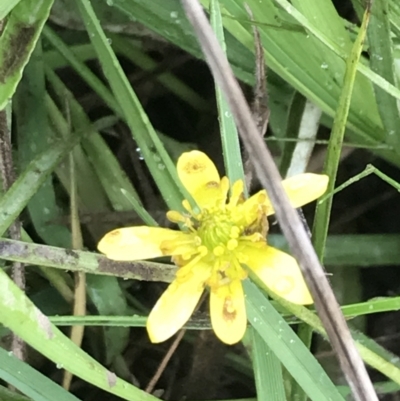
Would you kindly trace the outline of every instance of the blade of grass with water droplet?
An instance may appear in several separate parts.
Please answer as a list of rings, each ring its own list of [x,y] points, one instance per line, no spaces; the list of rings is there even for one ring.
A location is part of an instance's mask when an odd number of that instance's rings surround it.
[[[392,84],[396,86],[396,78],[394,69],[393,48],[392,36],[390,26],[389,13],[389,4],[388,0],[372,1],[371,16],[368,32],[368,38],[371,70],[375,72]],[[374,90],[380,116],[382,120],[385,131],[385,140],[388,145],[392,146],[398,154],[400,151],[400,119],[398,105],[398,101],[381,88],[375,85]]]
[[[252,357],[256,388],[257,392],[257,397],[259,400],[278,401],[286,401],[286,397],[282,372],[282,366],[280,361],[272,350],[268,346],[264,340],[252,326],[251,330],[252,344]]]
[[[282,317],[273,307],[268,300],[255,285],[248,280],[244,280],[244,286],[246,293],[246,307],[249,321],[262,338],[279,359],[284,366],[312,400],[317,401],[339,400],[343,401],[342,397],[321,366],[309,350],[299,339]]]
[[[237,130],[230,108],[219,86],[216,83],[216,95],[219,119],[220,135],[222,144],[226,173],[232,184],[239,179],[244,180],[244,174],[239,141]],[[218,0],[211,0],[210,7],[210,21],[214,31],[224,51],[226,50],[223,28],[219,4]]]
[[[140,149],[147,165],[165,201],[170,209],[178,210],[182,209],[181,201],[183,197],[190,198],[178,180],[176,169],[150,122],[123,71],[103,31],[91,5],[88,0],[76,0],[91,41],[97,53],[105,75],[113,91],[115,97],[134,138]]]

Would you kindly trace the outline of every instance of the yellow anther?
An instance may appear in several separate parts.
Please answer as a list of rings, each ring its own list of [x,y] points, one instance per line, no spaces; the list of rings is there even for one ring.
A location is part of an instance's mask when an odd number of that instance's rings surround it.
[[[231,251],[232,251],[237,248],[238,244],[238,241],[235,239],[230,239],[227,243],[227,249]]]
[[[182,202],[182,205],[185,209],[186,210],[192,215],[193,215],[193,211],[188,200],[186,199],[185,198]]]
[[[213,251],[214,255],[218,257],[223,255],[225,251],[223,246],[219,245],[217,246],[213,249]]]
[[[231,229],[230,233],[230,237],[233,239],[235,239],[239,238],[240,234],[241,234],[241,230],[237,226],[233,226]]]
[[[199,253],[202,257],[207,255],[208,254],[208,250],[206,246],[202,245],[198,247],[198,251]]]
[[[233,207],[237,205],[241,201],[243,197],[243,193],[244,185],[242,180],[237,180],[233,185],[231,189],[231,196],[229,202],[229,206]]]
[[[172,211],[172,210],[167,212],[166,216],[168,220],[174,223],[183,223],[188,219],[185,217],[180,213],[176,211]]]

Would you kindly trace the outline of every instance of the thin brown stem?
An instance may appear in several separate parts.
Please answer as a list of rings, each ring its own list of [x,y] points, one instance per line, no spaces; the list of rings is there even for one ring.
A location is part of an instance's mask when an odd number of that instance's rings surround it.
[[[151,393],[166,367],[173,354],[177,348],[186,332],[186,329],[181,329],[178,333],[174,341],[167,352],[160,364],[156,372],[148,384],[145,390],[146,392]],[[203,291],[203,294],[195,309],[193,313],[197,311],[204,302],[207,297],[208,293]]]
[[[11,135],[9,126],[10,116],[7,115],[6,109],[0,111],[0,174],[3,185],[3,191],[6,192],[12,185],[16,179],[14,169],[12,156]],[[21,290],[25,291],[25,276],[24,265],[19,262],[14,262],[12,266],[12,278]],[[11,349],[14,355],[24,361],[26,348],[24,342],[17,336],[13,333],[12,340]],[[11,239],[16,240],[21,240],[21,223],[17,217],[14,222],[10,226],[8,231]]]
[[[255,48],[255,76],[256,82],[253,91],[253,100],[251,104],[251,111],[259,132],[262,137],[264,136],[268,125],[270,111],[268,107],[268,96],[266,84],[266,68],[264,52],[259,31],[256,25],[252,25],[253,36]],[[245,161],[244,165],[246,186],[250,192],[255,172],[249,152],[245,148],[243,157]],[[247,12],[252,22],[254,20],[252,11],[248,5],[244,3]]]
[[[186,329],[181,329],[178,333],[175,339],[165,355],[157,369],[157,370],[149,382],[145,390],[148,393],[152,393],[153,390],[158,381],[165,369],[170,360],[177,348],[186,332]]]

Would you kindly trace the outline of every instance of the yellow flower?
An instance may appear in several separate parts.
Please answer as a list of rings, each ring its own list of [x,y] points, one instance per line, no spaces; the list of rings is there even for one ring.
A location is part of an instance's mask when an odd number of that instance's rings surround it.
[[[193,211],[187,200],[182,202],[187,214],[169,210],[167,216],[170,221],[181,224],[182,230],[178,231],[163,228],[142,226],[117,229],[105,235],[97,248],[112,260],[138,260],[170,255],[179,268],[175,278],[154,306],[147,320],[147,328],[151,342],[161,342],[173,336],[189,319],[206,287],[210,290],[210,313],[212,326],[217,336],[226,344],[233,344],[241,340],[245,332],[247,323],[243,289],[241,282],[247,275],[244,265],[251,269],[271,291],[291,302],[305,305],[313,302],[296,261],[293,257],[268,245],[266,239],[268,228],[267,217],[275,212],[265,190],[261,191],[245,200],[243,194],[243,183],[240,179],[232,185],[229,200],[227,201],[230,186],[227,177],[220,178],[216,168],[206,154],[198,151],[191,151],[181,155],[177,164],[178,175],[182,183],[197,203],[200,212]],[[284,180],[282,183],[294,207],[299,207],[316,199],[326,191],[328,180],[326,175],[303,174]]]

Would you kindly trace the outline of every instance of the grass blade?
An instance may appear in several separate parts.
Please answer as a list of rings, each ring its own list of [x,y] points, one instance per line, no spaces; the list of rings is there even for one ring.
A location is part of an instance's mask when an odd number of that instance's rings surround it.
[[[50,130],[47,118],[46,108],[43,100],[46,96],[41,44],[39,41],[24,72],[24,76],[20,83],[13,102],[16,120],[18,139],[18,148],[20,171],[26,168],[31,160],[49,148]],[[70,234],[68,229],[61,224],[53,223],[61,218],[60,210],[56,202],[56,198],[52,178],[48,177],[27,204],[28,212],[37,233],[48,245],[70,247]]]
[[[219,119],[220,133],[222,144],[225,167],[227,176],[230,180],[231,184],[240,179],[244,181],[244,174],[242,161],[238,134],[235,122],[231,112],[230,108],[220,87],[216,83],[216,95]],[[211,24],[221,46],[225,53],[226,48],[222,22],[218,0],[211,0],[210,9]]]
[[[182,208],[181,203],[182,195],[186,195],[186,193],[179,184],[175,166],[164,148],[164,146],[151,125],[140,103],[132,89],[102,29],[90,3],[88,0],[77,0],[82,17],[85,24],[91,41],[96,50],[104,72],[109,82],[118,103],[121,108],[127,123],[139,147],[149,169],[166,203],[171,209],[178,210]]]
[[[54,0],[25,0],[18,3],[12,10],[8,18],[3,32],[0,37],[0,110],[4,109],[8,101],[12,97],[21,78],[23,70],[29,59],[41,32],[42,28],[48,17],[53,1]],[[10,10],[11,2],[5,3],[2,1],[5,7],[2,11]],[[18,46],[14,45],[18,42]]]
[[[313,401],[343,400],[338,391],[317,361],[307,348],[299,339],[277,311],[272,306],[257,287],[249,281],[245,279],[244,286],[247,295],[246,300],[246,306],[249,320],[255,329],[269,347],[275,354],[293,377]]]
[[[252,337],[252,346],[253,350],[252,355],[253,365],[255,376],[255,381],[257,392],[257,397],[259,400],[278,401],[286,401],[286,397],[282,372],[282,366],[279,360],[273,351],[268,347],[266,343],[256,330],[251,329]]]
[[[158,400],[151,395],[118,378],[86,353],[74,344],[58,329],[42,313],[11,280],[4,271],[0,270],[0,304],[2,312],[0,316],[0,322],[22,338],[27,343],[59,366],[69,371],[75,375],[110,393],[131,401],[153,401]]]
[[[76,397],[39,372],[17,358],[11,353],[0,347],[0,378],[10,384],[35,401],[52,401],[56,400],[61,401],[80,401]],[[0,399],[4,399],[0,392]],[[7,400],[12,400],[12,398],[7,397]]]
[[[58,164],[79,141],[83,133],[81,132],[75,135],[67,142],[58,141],[53,143],[49,149],[41,153],[38,157],[31,161],[25,170],[18,178],[12,186],[4,195],[0,200],[0,235],[3,235],[9,226],[25,207],[31,198],[37,191]]]
[[[365,12],[363,21],[358,35],[346,64],[346,68],[343,85],[327,151],[324,168],[324,173],[329,176],[329,181],[327,193],[332,192],[335,185],[340,156],[352,95],[356,75],[357,67],[361,54],[366,36],[367,27],[369,21],[370,11],[369,9]],[[315,250],[322,263],[323,259],[325,244],[327,235],[332,204],[332,196],[322,204],[318,202],[316,210],[313,231],[313,241]]]
[[[389,16],[389,7],[388,0],[372,1],[371,18],[368,31],[368,35],[371,70],[375,72],[392,84],[396,86],[396,78],[394,70],[393,47]],[[400,124],[399,111],[396,99],[394,98],[381,88],[375,85],[374,87],[375,95],[380,115],[385,129],[386,143],[391,146],[399,153],[400,151]]]

